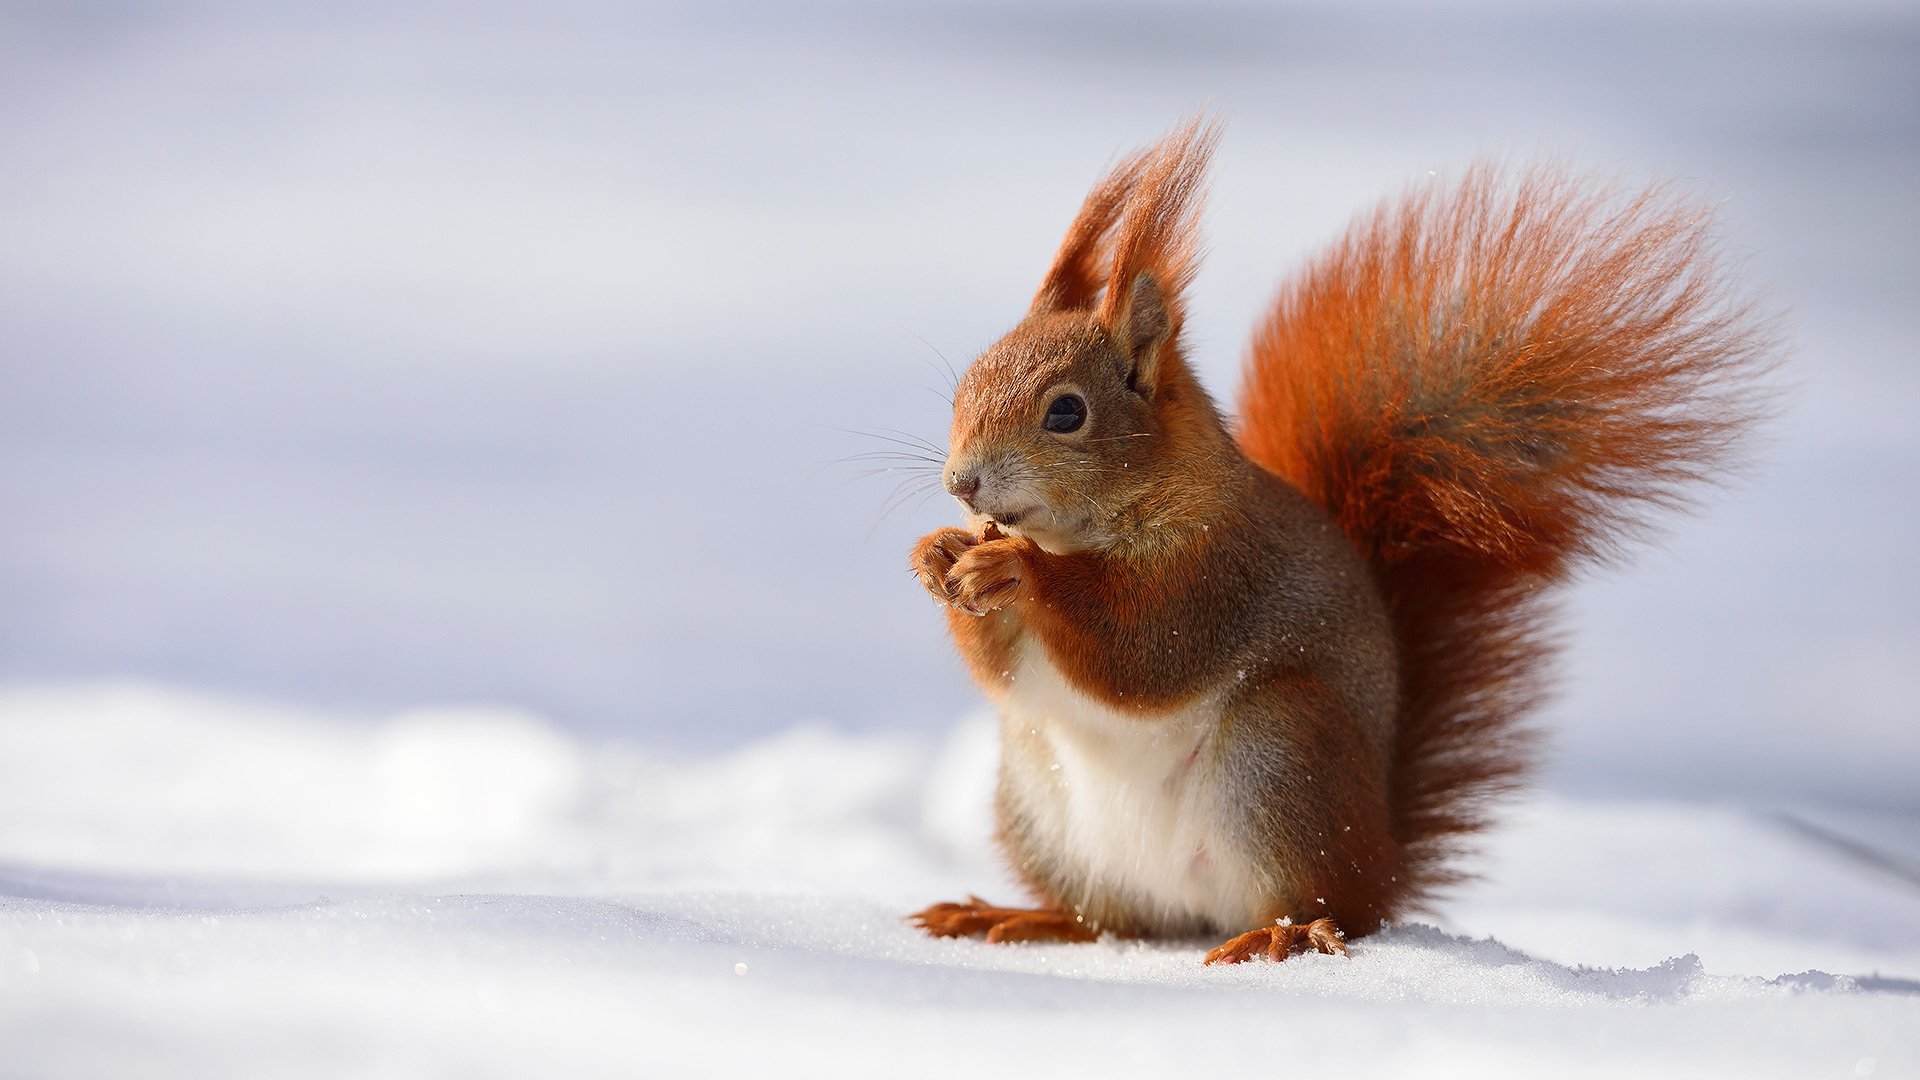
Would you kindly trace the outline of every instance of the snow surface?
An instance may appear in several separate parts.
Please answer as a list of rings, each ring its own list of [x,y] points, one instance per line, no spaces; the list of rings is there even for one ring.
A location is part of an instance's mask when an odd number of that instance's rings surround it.
[[[1831,823],[1706,805],[1537,798],[1514,808],[1482,866],[1488,877],[1447,904],[1438,925],[1408,925],[1356,942],[1349,958],[1309,956],[1224,970],[1200,966],[1201,942],[996,947],[921,937],[900,916],[934,899],[1015,896],[984,842],[994,736],[983,717],[958,723],[941,745],[805,725],[722,756],[675,760],[628,745],[583,743],[532,714],[459,707],[366,720],[132,683],[0,687],[0,1075],[13,1076],[1164,1075],[1172,1067],[1305,1075],[1920,1076],[1920,907],[1906,822],[1886,821],[1864,849],[1830,843]]]

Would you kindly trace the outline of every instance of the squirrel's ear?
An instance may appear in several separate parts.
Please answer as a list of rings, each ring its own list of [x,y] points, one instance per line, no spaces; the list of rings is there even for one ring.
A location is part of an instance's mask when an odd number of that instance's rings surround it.
[[[1126,379],[1128,388],[1145,396],[1152,396],[1161,372],[1160,357],[1172,331],[1172,319],[1165,297],[1152,273],[1144,271],[1134,277],[1125,298],[1113,315],[1109,330],[1129,363]]]

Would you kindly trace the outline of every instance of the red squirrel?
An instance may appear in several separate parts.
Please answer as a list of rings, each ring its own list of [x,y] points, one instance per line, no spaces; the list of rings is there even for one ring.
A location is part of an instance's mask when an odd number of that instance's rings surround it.
[[[1773,360],[1768,326],[1722,272],[1706,210],[1657,188],[1626,196],[1546,167],[1509,174],[1483,165],[1456,185],[1426,184],[1364,218],[1281,292],[1250,345],[1235,429],[1198,382],[1182,351],[1185,297],[1197,265],[1197,219],[1218,126],[1195,117],[1156,145],[1120,161],[1086,198],[1023,320],[970,365],[956,387],[944,486],[966,508],[968,524],[922,537],[910,559],[921,583],[942,606],[965,663],[1002,715],[996,839],[1037,905],[1005,909],[978,899],[932,905],[912,918],[936,936],[982,934],[991,942],[1131,936],[1225,936],[1206,963],[1283,958],[1302,947],[1334,954],[1459,879],[1452,865],[1492,797],[1514,787],[1529,763],[1525,716],[1543,694],[1549,588],[1645,529],[1649,511],[1682,503],[1689,483],[1714,478],[1765,400],[1760,377]]]

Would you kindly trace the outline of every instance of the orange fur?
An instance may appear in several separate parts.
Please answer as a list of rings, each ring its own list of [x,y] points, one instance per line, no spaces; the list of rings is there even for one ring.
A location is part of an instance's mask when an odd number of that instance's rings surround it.
[[[1428,184],[1366,218],[1284,290],[1254,340],[1243,383],[1241,444],[1250,458],[1291,482],[1331,514],[1376,571],[1394,620],[1402,690],[1392,785],[1394,833],[1405,854],[1401,907],[1456,879],[1446,864],[1463,836],[1482,826],[1484,800],[1512,786],[1528,766],[1530,737],[1519,724],[1543,694],[1549,652],[1541,591],[1645,529],[1648,511],[1683,505],[1686,485],[1725,467],[1741,433],[1766,407],[1756,387],[1772,346],[1765,323],[1732,290],[1714,248],[1709,210],[1656,187],[1630,195],[1538,166],[1511,179],[1484,165],[1454,188]]]
[[[1220,137],[1220,127],[1195,117],[1169,136],[1153,152],[1143,156],[1126,207],[1113,240],[1112,270],[1098,311],[1101,321],[1110,324],[1119,318],[1133,282],[1141,274],[1150,274],[1166,297],[1169,320],[1168,339],[1176,342],[1184,322],[1184,297],[1198,266],[1198,215],[1203,203],[1206,169]]]
[[[989,943],[1008,943],[1022,941],[1092,941],[1099,935],[1076,916],[1055,909],[1019,909],[998,907],[973,896],[963,903],[943,903],[932,905],[911,917],[914,923],[938,938],[984,934]]]
[[[1482,821],[1483,801],[1517,781],[1528,757],[1520,720],[1543,691],[1542,590],[1644,528],[1649,510],[1681,504],[1686,484],[1713,476],[1760,405],[1754,378],[1769,356],[1764,329],[1724,283],[1703,211],[1654,189],[1627,199],[1542,168],[1510,182],[1482,167],[1456,189],[1429,187],[1373,214],[1284,291],[1253,342],[1237,442],[1183,357],[1184,295],[1198,261],[1197,217],[1217,128],[1197,119],[1109,171],[1076,217],[1024,321],[976,361],[958,385],[946,482],[973,513],[971,528],[939,530],[916,545],[912,561],[976,678],[1008,712],[998,808],[1001,845],[1042,906],[937,905],[918,916],[932,932],[1068,938],[1088,928],[1128,934],[1234,932],[1208,961],[1282,956],[1303,942],[1326,951],[1407,911],[1454,878],[1447,860]],[[1133,822],[1087,815],[1131,812],[1193,851],[1136,848]],[[1048,428],[1051,409],[1078,398],[1084,427]]]
[[[1204,959],[1205,963],[1237,963],[1263,955],[1271,961],[1282,961],[1295,950],[1310,948],[1321,953],[1345,955],[1344,933],[1329,919],[1323,918],[1305,925],[1286,923],[1258,929],[1237,936],[1210,951]]]

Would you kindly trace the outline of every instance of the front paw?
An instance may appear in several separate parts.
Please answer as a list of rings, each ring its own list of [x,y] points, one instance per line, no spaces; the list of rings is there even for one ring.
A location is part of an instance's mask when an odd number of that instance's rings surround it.
[[[957,528],[942,528],[920,539],[915,545],[910,558],[911,566],[921,584],[938,603],[952,604],[955,596],[948,577],[959,558],[970,548],[980,543],[980,539],[971,533]]]
[[[975,615],[983,615],[1014,603],[1021,595],[1023,581],[1029,572],[1027,556],[1030,543],[1013,537],[980,541],[962,552],[947,575],[946,582],[954,605]]]

